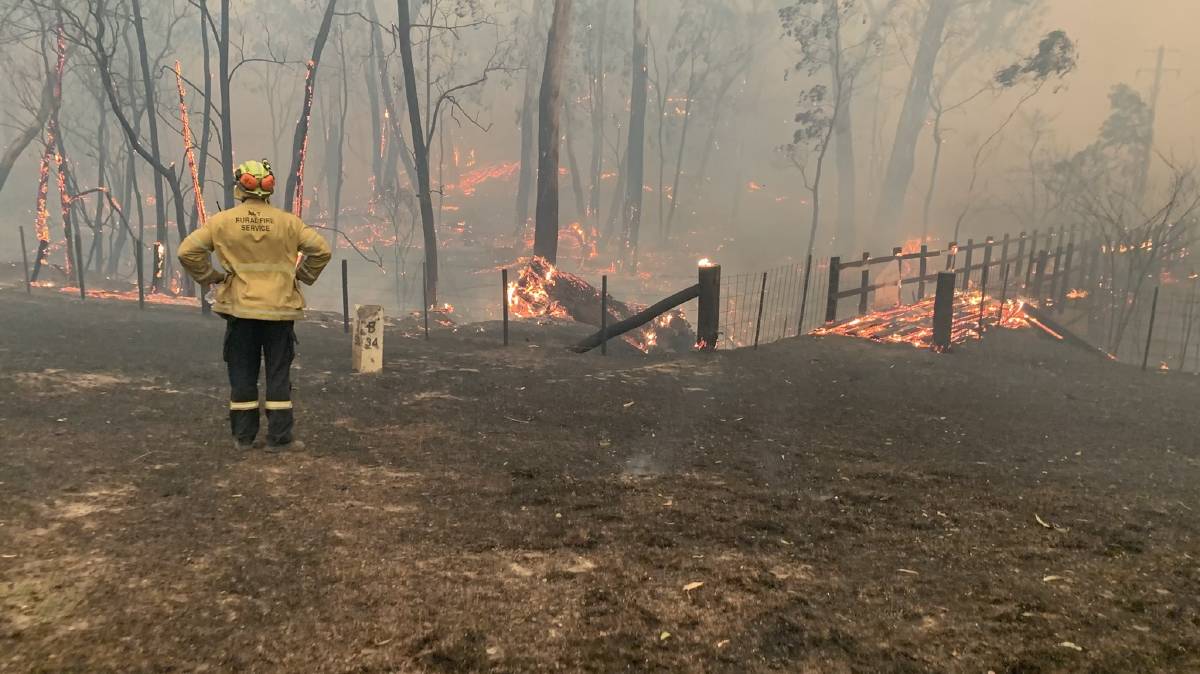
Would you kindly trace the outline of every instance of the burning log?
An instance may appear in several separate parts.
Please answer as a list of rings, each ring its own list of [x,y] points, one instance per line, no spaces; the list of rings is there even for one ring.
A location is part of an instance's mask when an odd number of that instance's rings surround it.
[[[580,277],[560,270],[541,257],[534,257],[520,272],[517,280],[509,283],[507,290],[507,303],[512,316],[530,318],[567,318],[599,328],[603,302],[599,291]],[[659,303],[648,309],[609,298],[607,303],[608,337],[622,336],[630,345],[644,352],[655,346],[662,346],[679,351],[691,349],[695,343],[695,335],[680,310],[676,309],[663,313],[661,307],[655,314],[650,311],[664,303]],[[692,297],[685,297],[669,305],[674,306]],[[596,342],[590,348],[600,345],[599,335],[595,335]],[[676,296],[696,291],[692,288]]]

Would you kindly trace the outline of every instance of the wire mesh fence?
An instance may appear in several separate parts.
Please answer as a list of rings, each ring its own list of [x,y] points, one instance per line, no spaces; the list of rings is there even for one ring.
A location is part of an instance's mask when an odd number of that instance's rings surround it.
[[[765,271],[723,275],[721,291],[721,335],[719,348],[730,349],[768,343],[805,333],[820,325],[821,321],[818,308],[827,282],[827,262],[817,262],[810,268],[802,263],[778,266]],[[810,270],[806,279],[806,268]]]

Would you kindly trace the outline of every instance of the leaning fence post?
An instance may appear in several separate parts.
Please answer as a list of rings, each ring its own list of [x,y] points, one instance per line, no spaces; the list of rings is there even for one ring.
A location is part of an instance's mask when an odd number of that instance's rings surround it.
[[[935,350],[944,351],[950,348],[952,336],[952,327],[954,307],[954,296],[956,284],[956,272],[938,272],[935,295],[933,321],[933,345]]]
[[[754,349],[757,349],[759,341],[766,289],[768,273],[764,271],[762,275],[762,281],[755,328]]]
[[[31,294],[31,283],[26,244],[25,232],[23,226],[19,226],[23,265],[25,285],[27,290],[27,294]]]
[[[699,265],[698,272],[698,284],[699,288],[697,325],[698,335],[697,349],[707,351],[715,350],[719,336],[720,304],[720,280],[721,270],[720,265],[714,264]]]
[[[858,310],[859,315],[867,314],[867,306],[870,281],[869,263],[870,257],[869,253],[864,251],[862,255],[862,265],[860,294]]]
[[[601,302],[601,355],[607,355],[608,321],[608,284],[607,275],[602,275]],[[506,309],[506,321],[507,319],[507,307]]]
[[[1151,311],[1142,366],[1142,372],[1147,369],[1149,355],[1154,329],[1160,287],[1156,286],[1154,292],[1152,303]]]
[[[503,325],[503,346],[509,346],[509,316],[508,293],[508,268],[501,269],[502,292],[501,296]]]
[[[825,320],[826,323],[832,323],[836,321],[839,296],[840,271],[840,257],[836,256],[830,258],[829,273],[829,280],[827,290],[827,302]]]
[[[350,333],[350,320],[348,296],[348,262],[344,257],[341,261],[341,277],[343,313],[343,317],[344,333]]]
[[[927,262],[928,244],[922,244],[920,248],[919,269],[919,273],[917,299],[918,301],[923,300],[925,296],[925,292],[927,269]]]

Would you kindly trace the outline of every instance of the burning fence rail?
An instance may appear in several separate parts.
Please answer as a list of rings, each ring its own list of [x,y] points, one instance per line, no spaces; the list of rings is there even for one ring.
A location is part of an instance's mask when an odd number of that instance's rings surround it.
[[[908,344],[916,348],[934,348],[934,321],[936,297],[929,297],[913,304],[877,311],[842,322],[819,328],[813,331],[813,335],[841,335],[861,338],[884,343]],[[950,322],[950,344],[958,344],[981,337],[984,326],[996,326],[1011,329],[1024,329],[1036,325],[1057,338],[1062,338],[1025,311],[1029,305],[1025,299],[1007,299],[1002,301],[992,297],[985,297],[979,290],[956,293],[953,299]]]

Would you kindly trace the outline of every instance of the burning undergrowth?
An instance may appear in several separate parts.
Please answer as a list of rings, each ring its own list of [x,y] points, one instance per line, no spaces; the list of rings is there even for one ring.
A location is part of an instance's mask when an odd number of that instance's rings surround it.
[[[572,320],[599,328],[602,311],[600,291],[577,275],[562,271],[542,257],[533,257],[520,271],[516,280],[509,283],[507,290],[507,301],[510,314],[515,317],[542,320]],[[646,324],[620,335],[621,339],[644,353],[656,348],[663,348],[674,351],[687,351],[695,345],[695,335],[682,310],[676,309],[663,314]],[[609,327],[633,316],[645,307],[619,301],[610,297],[607,306]]]

